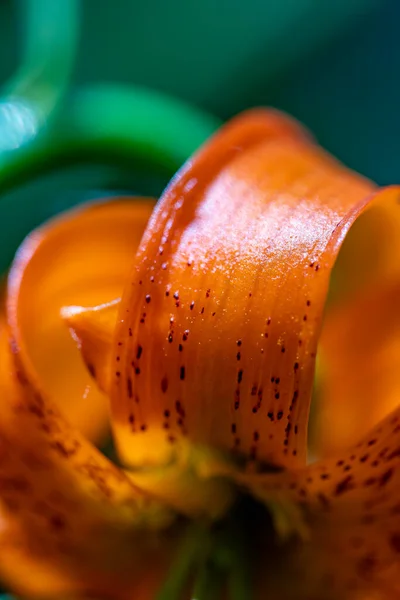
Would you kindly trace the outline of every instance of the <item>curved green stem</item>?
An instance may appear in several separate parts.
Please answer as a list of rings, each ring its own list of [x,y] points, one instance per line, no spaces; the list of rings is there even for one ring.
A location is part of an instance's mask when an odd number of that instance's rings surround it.
[[[79,0],[20,0],[21,10],[23,17],[23,26],[22,37],[24,41],[21,66],[6,85],[5,91],[7,95],[23,98],[35,104],[42,111],[45,116],[49,115],[64,92],[69,80],[75,59],[79,26]]]
[[[35,139],[38,134],[45,125],[64,94],[72,71],[77,43],[79,12],[79,0],[21,0],[24,20],[22,64],[16,73],[6,84],[3,92],[4,96],[0,103],[0,164],[9,154]]]
[[[0,162],[0,193],[7,191],[35,176],[52,170],[66,163],[72,164],[97,160],[112,163],[130,165],[139,161],[164,172],[170,177],[183,163],[220,125],[219,120],[183,102],[153,91],[139,88],[114,85],[99,85],[83,89],[75,93],[57,114],[52,126],[43,132],[36,141],[3,158]]]
[[[106,163],[143,164],[162,171],[170,178],[193,151],[219,127],[219,121],[206,113],[165,95],[139,88],[110,85],[93,86],[79,91],[61,105],[74,62],[79,18],[79,0],[20,0],[25,10],[25,42],[22,65],[6,86],[4,99],[0,103],[0,194],[32,178],[64,165],[99,160]]]

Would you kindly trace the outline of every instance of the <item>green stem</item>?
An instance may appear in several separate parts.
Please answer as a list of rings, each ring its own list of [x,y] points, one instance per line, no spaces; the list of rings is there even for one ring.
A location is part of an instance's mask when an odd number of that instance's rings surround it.
[[[21,66],[5,86],[3,98],[0,102],[0,164],[10,155],[20,148],[33,141],[47,123],[54,110],[65,93],[74,63],[77,41],[79,14],[79,0],[22,0],[22,5],[25,25],[23,35],[24,43]]]
[[[204,549],[209,547],[209,534],[207,530],[197,525],[191,525],[180,547],[174,562],[169,572],[169,575],[162,588],[158,594],[155,600],[177,600],[182,597],[182,594],[195,568],[199,561],[204,560]]]
[[[79,91],[61,105],[60,100],[64,97],[74,62],[79,22],[79,0],[20,0],[25,10],[25,43],[21,67],[5,87],[5,97],[0,102],[0,194],[10,190],[34,177],[62,166],[97,161],[115,164],[145,164],[171,177],[186,160],[221,124],[217,119],[183,102],[159,93],[139,88],[114,85],[97,85]]]
[[[249,565],[249,560],[248,556],[244,556],[243,550],[239,553],[243,556],[243,561],[240,560],[232,562],[228,577],[228,596],[230,600],[251,600],[253,596],[252,590],[251,569]]]
[[[21,10],[23,17],[23,26],[22,38],[24,42],[22,53],[22,61],[19,69],[6,85],[6,95],[22,98],[36,105],[42,112],[44,116],[48,116],[64,93],[70,77],[75,60],[79,27],[79,0],[20,0]]]
[[[252,569],[251,563],[253,555],[252,541],[251,537],[246,529],[246,525],[241,521],[239,511],[237,514],[233,513],[227,525],[225,530],[221,532],[220,539],[215,552],[215,560],[220,567],[225,569],[228,591],[228,596],[230,600],[251,600],[253,596]]]
[[[226,573],[220,569],[217,566],[212,559],[208,559],[202,566],[198,572],[196,578],[191,596],[191,600],[221,600],[221,593],[226,577]]]
[[[26,182],[31,177],[46,173],[65,164],[77,164],[99,160],[106,163],[131,165],[143,163],[171,177],[185,161],[221,124],[218,119],[181,101],[150,90],[119,85],[98,85],[78,91],[58,113],[51,127],[44,131],[35,142],[6,155],[0,153],[0,194]]]

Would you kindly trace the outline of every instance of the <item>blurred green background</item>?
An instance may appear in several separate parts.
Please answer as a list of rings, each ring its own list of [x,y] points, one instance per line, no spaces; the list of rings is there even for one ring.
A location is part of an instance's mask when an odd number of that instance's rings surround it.
[[[256,105],[272,105],[289,112],[309,127],[323,145],[347,164],[382,184],[400,181],[400,118],[398,108],[400,104],[400,43],[398,37],[400,2],[396,0],[337,0],[330,2],[315,0],[216,0],[155,0],[140,3],[132,0],[83,0],[81,30],[76,65],[71,84],[72,88],[94,82],[118,82],[144,85],[171,94],[195,104],[224,119],[248,107]],[[28,230],[53,213],[84,199],[120,191],[158,195],[172,173],[148,169],[136,163],[120,166],[99,164],[95,157],[92,164],[70,166],[3,194],[0,230],[0,267],[5,268],[16,246]],[[0,82],[5,82],[18,65],[22,35],[21,16],[25,1],[0,0]]]

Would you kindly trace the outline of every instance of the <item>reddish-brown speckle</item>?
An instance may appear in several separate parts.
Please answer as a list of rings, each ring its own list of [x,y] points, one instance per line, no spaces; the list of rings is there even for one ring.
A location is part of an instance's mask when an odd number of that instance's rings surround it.
[[[354,487],[353,476],[349,475],[339,482],[336,486],[334,493],[337,496],[341,495],[346,492],[350,491]]]
[[[390,536],[389,540],[389,544],[392,550],[397,553],[400,554],[400,532],[395,532]]]

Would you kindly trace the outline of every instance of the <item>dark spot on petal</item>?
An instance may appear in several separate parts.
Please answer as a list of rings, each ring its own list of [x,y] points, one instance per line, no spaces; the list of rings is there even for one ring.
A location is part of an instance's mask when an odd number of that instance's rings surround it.
[[[337,497],[338,496],[344,493],[353,489],[354,485],[353,480],[353,476],[349,475],[339,482],[336,487],[334,493]]]
[[[389,543],[392,549],[393,550],[397,553],[400,554],[400,532],[395,532],[397,533],[394,533],[390,536]]]
[[[162,378],[161,383],[161,389],[163,393],[166,393],[168,389],[168,379],[166,376]]]
[[[392,467],[382,474],[379,480],[379,485],[382,487],[387,484],[392,477],[394,473],[394,469]]]
[[[319,493],[318,495],[318,499],[321,504],[325,509],[329,509],[330,505],[330,502],[326,495],[322,493]]]
[[[66,525],[65,519],[60,515],[53,515],[50,519],[50,524],[52,528],[59,531],[60,530],[64,529]]]

